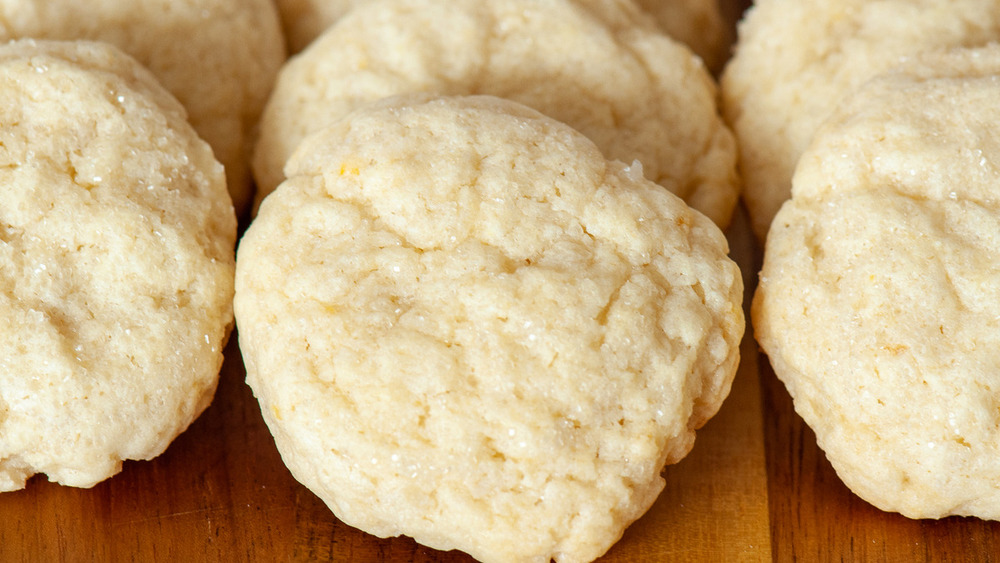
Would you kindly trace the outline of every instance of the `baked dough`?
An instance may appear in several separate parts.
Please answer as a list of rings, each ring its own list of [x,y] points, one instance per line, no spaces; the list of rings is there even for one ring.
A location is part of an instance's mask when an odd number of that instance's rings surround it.
[[[236,222],[220,164],[185,119],[184,109],[141,65],[109,44],[22,41],[0,46],[0,250],[0,491],[18,490],[32,474],[42,473],[64,485],[88,487],[120,471],[122,459],[147,459],[158,455],[211,401],[223,357],[221,352],[231,327]]]
[[[601,555],[653,502],[664,485],[660,470],[689,452],[697,429],[716,412],[732,384],[742,332],[742,281],[719,228],[670,193],[643,178],[638,166],[606,161],[594,145],[576,131],[514,102],[486,96],[435,99],[424,96],[379,101],[306,138],[288,164],[289,179],[267,198],[239,246],[235,307],[247,377],[287,467],[346,523],[381,537],[405,534],[438,549],[460,549],[483,561],[588,561]]]
[[[638,0],[638,4],[652,14],[658,23],[667,33],[691,47],[693,51],[704,59],[709,68],[718,71],[727,58],[730,41],[718,2],[711,0]],[[298,53],[304,49],[325,30],[355,6],[369,3],[373,0],[276,0],[290,53]],[[617,0],[577,0],[584,3],[596,4],[603,3],[609,4],[622,3]]]
[[[270,0],[144,0],[140,2],[123,0],[0,0],[0,40],[23,38],[67,40],[85,39],[112,43],[149,68],[165,88],[183,104],[195,129],[213,148],[216,158],[224,164],[230,193],[238,214],[247,209],[252,201],[252,184],[249,163],[252,146],[252,134],[284,57],[284,45],[277,12]]]
[[[1000,2],[987,0],[758,0],[741,23],[735,54],[721,76],[724,115],[735,131],[740,149],[740,168],[745,184],[744,197],[756,236],[763,241],[775,214],[789,196],[792,176],[797,162],[821,122],[844,96],[872,77],[893,67],[903,58],[929,50],[952,47],[981,45],[1000,38]]]
[[[301,139],[363,104],[393,95],[418,92],[452,95],[487,94],[513,99],[566,123],[586,134],[610,157],[629,163],[638,159],[649,178],[674,192],[725,228],[738,198],[740,186],[735,169],[735,141],[717,113],[715,84],[701,62],[687,48],[658,32],[652,22],[631,2],[552,0],[511,0],[499,3],[476,0],[386,0],[357,6],[284,67],[263,116],[253,164],[260,200],[284,180],[283,166]]]
[[[769,233],[759,289],[754,299],[753,318],[757,338],[840,477],[854,492],[883,510],[897,511],[912,518],[937,518],[954,514],[1000,519],[1000,249],[1000,150],[995,129],[1000,116],[1000,47],[989,48],[927,54],[870,82],[830,117],[802,158],[794,179],[792,200],[782,207]]]

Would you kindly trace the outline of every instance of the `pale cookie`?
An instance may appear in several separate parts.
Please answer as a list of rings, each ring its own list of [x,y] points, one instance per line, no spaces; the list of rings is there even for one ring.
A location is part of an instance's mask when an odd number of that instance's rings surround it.
[[[252,183],[249,166],[253,131],[284,57],[283,40],[276,11],[270,0],[146,0],[139,2],[123,0],[0,0],[0,39],[27,38],[72,40],[81,39],[110,42],[146,65],[163,85],[183,104],[195,129],[213,148],[216,158],[224,164],[230,193],[238,213],[247,208],[252,200]]]
[[[746,184],[744,196],[756,235],[763,241],[776,211],[789,196],[792,175],[797,161],[823,119],[844,96],[875,75],[896,65],[902,58],[938,48],[980,45],[1000,38],[1000,3],[992,0],[848,0],[832,2],[824,0],[759,0],[741,23],[736,51],[722,78],[723,107],[727,119],[737,135],[741,156],[741,171]]]
[[[39,472],[63,484],[87,488],[119,471],[123,459],[147,459],[157,455],[211,402],[231,325],[236,222],[220,164],[186,121],[183,107],[137,62],[108,44],[23,41],[0,46],[0,251],[0,491],[21,489],[29,476]]]
[[[235,308],[248,379],[282,456],[294,475],[322,498],[342,521],[379,536],[408,535],[436,549],[460,549],[483,561],[587,561],[599,556],[652,504],[664,485],[661,467],[682,458],[693,445],[694,431],[715,413],[731,387],[743,328],[740,273],[727,256],[727,243],[716,225],[632,168],[605,159],[591,142],[567,126],[505,99],[484,97],[391,99],[362,109],[306,140],[289,163],[290,178],[265,201],[239,247]]]
[[[638,4],[653,16],[664,31],[676,39],[686,44],[704,60],[709,69],[716,71],[721,70],[728,57],[731,42],[730,32],[722,13],[719,0],[637,0]]]
[[[393,95],[418,92],[453,95],[488,94],[512,99],[575,127],[593,140],[608,157],[630,163],[637,159],[648,177],[674,192],[725,228],[738,197],[740,184],[735,171],[735,141],[717,113],[714,82],[692,51],[657,31],[651,20],[632,3],[603,1],[577,2],[570,0],[385,0],[356,7],[283,68],[261,121],[261,132],[253,161],[259,200],[284,180],[282,167],[301,139],[364,104]]]
[[[752,311],[756,336],[794,399],[796,409],[816,433],[819,444],[847,486],[875,506],[916,518],[937,518],[954,514],[1000,519],[1000,254],[1000,149],[995,129],[1000,119],[1000,47],[927,55],[869,83],[830,117],[799,162],[791,200],[779,211],[768,238],[761,280]]]
[[[709,68],[719,70],[727,57],[730,40],[718,1],[711,0],[638,0],[637,3],[655,17],[657,23],[670,35],[688,45],[696,53],[704,59]],[[355,6],[372,2],[376,0],[276,0],[290,53],[298,53]],[[620,3],[613,0],[576,0],[583,3],[596,4],[603,3]]]

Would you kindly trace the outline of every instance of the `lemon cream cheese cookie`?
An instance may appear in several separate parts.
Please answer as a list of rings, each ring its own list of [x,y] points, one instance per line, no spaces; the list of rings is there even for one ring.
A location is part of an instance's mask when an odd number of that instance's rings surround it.
[[[867,80],[897,64],[901,58],[940,48],[981,45],[1000,38],[1000,4],[994,0],[845,0],[834,2],[819,0],[758,0],[740,26],[736,50],[722,77],[723,108],[727,121],[732,125],[739,141],[741,173],[746,184],[744,196],[756,235],[763,240],[775,214],[789,196],[793,170],[820,123],[843,97]]]
[[[836,111],[817,134],[796,171],[791,200],[782,207],[771,228],[753,314],[755,334],[795,401],[795,408],[816,433],[819,444],[845,483],[857,494],[882,509],[917,518],[936,518],[956,514],[1000,520],[1000,259],[1000,149],[994,128],[1000,117],[1000,47],[928,54],[872,81]]]
[[[632,3],[600,1],[576,2],[569,0],[385,0],[357,6],[284,67],[262,118],[253,164],[261,199],[284,179],[282,167],[302,139],[361,105],[392,95],[421,92],[449,95],[487,94],[512,99],[568,124],[590,137],[608,157],[630,163],[637,159],[647,177],[672,191],[725,228],[739,195],[734,138],[717,113],[714,82],[692,51],[657,31],[651,20]]]
[[[278,17],[271,0],[144,0],[140,1],[118,0],[0,0],[0,39],[26,38],[68,40],[84,39],[112,43],[149,68],[164,87],[183,104],[195,129],[212,147],[216,157],[224,165],[230,193],[238,213],[247,208],[252,200],[252,184],[249,163],[252,146],[251,135],[284,58],[283,41]]]
[[[581,134],[524,106],[496,97],[393,99],[366,107],[306,139],[289,162],[289,178],[265,202],[239,245],[235,306],[247,377],[283,458],[295,477],[319,495],[342,521],[378,536],[407,535],[438,549],[460,549],[483,561],[589,561],[599,556],[651,505],[663,487],[662,466],[680,460],[692,447],[695,430],[714,414],[729,391],[743,331],[741,279],[721,232],[711,221],[631,168],[606,158]]]
[[[157,455],[210,403],[216,384],[224,345],[232,324],[235,220],[220,164],[186,121],[184,110],[139,63],[107,44],[21,41],[0,46],[0,416],[0,491],[22,489],[27,478],[39,472],[65,485],[88,487],[118,472],[123,459],[147,459]]]

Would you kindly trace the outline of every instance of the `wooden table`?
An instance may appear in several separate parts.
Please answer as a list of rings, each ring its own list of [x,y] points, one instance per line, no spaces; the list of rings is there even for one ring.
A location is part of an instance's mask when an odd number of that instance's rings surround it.
[[[155,461],[126,463],[122,473],[88,490],[61,487],[36,476],[23,491],[0,494],[0,562],[99,561],[256,561],[465,562],[472,560],[458,552],[441,553],[420,546],[407,538],[379,539],[342,525],[314,495],[296,482],[282,463],[244,379],[245,373],[234,338],[228,346],[216,399],[210,408]],[[792,409],[791,400],[748,334],[742,345],[743,360],[730,395],[718,415],[700,431],[692,454],[664,471],[668,486],[651,510],[624,533],[624,537],[600,560],[605,562],[714,561],[1000,561],[1000,523],[963,518],[917,521],[877,510],[847,491],[817,446],[814,436]],[[729,233],[733,256],[743,268],[750,300],[761,256],[741,212]],[[734,0],[726,4],[735,14],[747,3]]]

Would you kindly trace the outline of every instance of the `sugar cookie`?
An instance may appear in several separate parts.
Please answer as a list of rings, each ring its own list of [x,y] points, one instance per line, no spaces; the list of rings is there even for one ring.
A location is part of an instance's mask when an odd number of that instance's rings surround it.
[[[388,0],[358,5],[283,68],[263,117],[253,165],[261,200],[284,179],[282,168],[300,140],[359,106],[388,96],[416,92],[451,95],[490,94],[518,101],[572,126],[591,138],[608,156],[629,163],[638,160],[646,174],[725,228],[738,198],[740,185],[735,170],[735,141],[717,113],[714,81],[691,50],[667,37],[631,2],[575,2],[571,0],[512,0],[500,3],[471,0]]]
[[[729,389],[737,365],[743,325],[740,272],[726,256],[728,244],[715,224],[631,168],[605,159],[590,141],[570,128],[514,102],[487,96],[434,99],[425,97],[382,100],[307,138],[289,162],[289,178],[265,201],[239,247],[235,307],[248,378],[284,460],[296,477],[319,495],[342,521],[382,537],[405,534],[438,549],[460,549],[483,561],[588,561],[600,555],[652,504],[664,485],[660,470],[689,452],[696,429],[715,413]]]
[[[1000,167],[1000,149],[994,128],[1000,116],[1000,46],[981,49],[927,54],[871,81],[832,114],[801,159],[794,181],[792,199],[783,206],[771,228],[753,314],[755,334],[795,401],[795,408],[816,433],[818,442],[846,484],[860,496],[880,508],[915,518],[937,518],[954,514],[1000,519],[1000,409]]]
[[[119,471],[123,459],[147,459],[157,455],[211,402],[223,357],[221,352],[231,326],[236,222],[220,164],[185,119],[183,107],[139,63],[107,44],[23,40],[0,46],[0,260],[0,491],[18,490],[32,474],[41,473],[63,484],[87,488]]]

